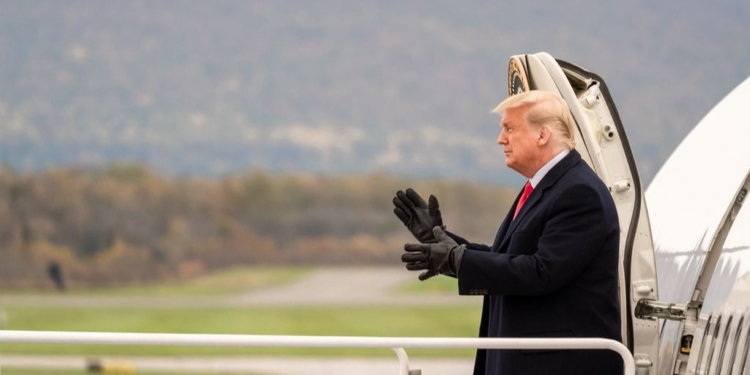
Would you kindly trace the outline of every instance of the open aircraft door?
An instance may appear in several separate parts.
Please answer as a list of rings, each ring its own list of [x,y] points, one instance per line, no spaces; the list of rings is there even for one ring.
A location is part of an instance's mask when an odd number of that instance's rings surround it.
[[[546,53],[511,56],[508,72],[509,95],[529,90],[544,90],[560,93],[567,102],[577,126],[576,148],[582,156],[609,188],[617,207],[621,230],[620,247],[620,295],[623,343],[633,352],[639,374],[647,374],[657,367],[659,328],[658,321],[652,317],[636,317],[636,307],[641,300],[657,301],[656,266],[649,222],[643,191],[632,153],[616,108],[605,83],[599,76],[567,62],[555,59]]]

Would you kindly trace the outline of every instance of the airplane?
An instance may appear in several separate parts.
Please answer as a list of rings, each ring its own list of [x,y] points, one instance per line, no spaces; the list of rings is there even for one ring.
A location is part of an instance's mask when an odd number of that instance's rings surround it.
[[[559,93],[567,102],[577,126],[576,148],[609,188],[617,206],[621,231],[619,276],[623,342],[633,354],[638,375],[707,374],[750,374],[749,350],[750,306],[750,215],[740,210],[750,187],[750,148],[744,144],[750,137],[750,120],[741,112],[750,102],[750,77],[719,103],[689,134],[662,167],[646,190],[643,185],[619,114],[605,81],[598,75],[578,66],[542,53],[511,56],[508,68],[508,95],[530,90],[545,90]]]

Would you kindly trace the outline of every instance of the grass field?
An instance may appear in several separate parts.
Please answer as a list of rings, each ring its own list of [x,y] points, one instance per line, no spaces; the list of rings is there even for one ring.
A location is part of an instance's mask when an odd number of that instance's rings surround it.
[[[415,337],[476,337],[481,308],[472,305],[323,307],[317,306],[242,307],[190,308],[165,306],[158,308],[125,307],[43,306],[10,305],[6,303],[0,310],[4,310],[7,318],[5,329],[14,330],[191,333],[279,335],[378,336]],[[261,355],[393,356],[392,351],[385,349],[239,348],[205,347],[127,346],[28,344],[1,344],[0,353],[13,354],[96,355],[144,355],[148,356],[203,355]],[[109,294],[127,296],[155,295],[169,297],[197,295],[225,295],[258,287],[291,281],[306,274],[311,269],[281,268],[260,270],[251,268],[234,270],[202,278],[188,284],[118,289],[109,292],[98,290],[89,292],[77,291],[76,296]],[[455,280],[441,277],[425,283],[416,281],[393,292],[414,294],[455,293]],[[450,356],[467,357],[473,355],[473,350],[409,350],[410,355],[425,356]]]
[[[427,337],[474,337],[478,329],[479,311],[474,306],[440,307],[368,307],[329,308],[323,307],[283,308],[171,309],[125,309],[37,308],[26,307],[5,309],[8,319],[6,329],[14,330],[96,331],[119,332],[207,333],[224,334],[368,336]],[[257,348],[176,347],[26,344],[1,344],[0,352],[8,354],[98,354],[143,355],[236,355],[245,354],[326,355],[393,355],[389,350],[375,349],[313,349],[307,348],[285,349]],[[457,350],[453,351],[409,351],[417,355],[465,356],[472,352]]]
[[[431,278],[423,282],[418,280],[402,285],[394,291],[403,294],[440,295],[456,295],[458,292],[457,280],[450,277],[440,276]]]

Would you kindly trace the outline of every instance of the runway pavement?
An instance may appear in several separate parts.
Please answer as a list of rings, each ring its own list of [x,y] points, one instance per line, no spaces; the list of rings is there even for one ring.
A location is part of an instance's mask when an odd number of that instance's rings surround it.
[[[401,285],[417,279],[418,273],[405,271],[402,267],[342,267],[340,268],[325,268],[316,270],[308,277],[292,284],[273,287],[247,293],[233,298],[233,303],[241,305],[434,305],[481,304],[481,297],[473,296],[459,296],[456,289],[456,295],[406,295],[394,293],[393,289]]]
[[[308,276],[292,283],[253,290],[235,295],[225,296],[181,296],[169,297],[157,296],[67,295],[0,295],[0,307],[4,305],[25,306],[70,306],[111,307],[168,308],[175,307],[208,308],[238,306],[302,306],[387,305],[392,306],[481,304],[481,296],[436,295],[407,295],[394,293],[393,288],[417,278],[417,273],[407,271],[400,267],[333,267],[316,269]]]

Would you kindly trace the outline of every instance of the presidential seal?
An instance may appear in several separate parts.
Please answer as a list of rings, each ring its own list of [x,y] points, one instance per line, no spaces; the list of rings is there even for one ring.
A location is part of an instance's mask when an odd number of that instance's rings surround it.
[[[527,75],[520,57],[518,56],[513,56],[510,60],[508,68],[508,95],[511,96],[520,93],[530,91],[529,87]]]

